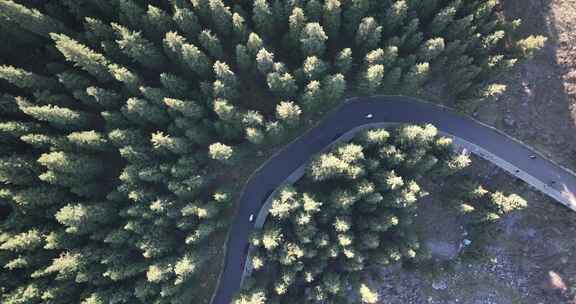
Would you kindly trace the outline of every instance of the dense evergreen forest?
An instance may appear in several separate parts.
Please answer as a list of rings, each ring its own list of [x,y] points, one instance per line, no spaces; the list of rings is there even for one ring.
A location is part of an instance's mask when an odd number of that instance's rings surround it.
[[[418,183],[424,178],[434,181],[443,180],[470,165],[470,157],[454,152],[451,139],[437,136],[437,129],[431,125],[422,126],[406,125],[393,130],[375,129],[364,131],[349,143],[340,144],[330,152],[319,155],[309,163],[306,176],[294,185],[283,187],[276,196],[270,209],[270,214],[263,230],[254,234],[251,239],[254,250],[250,258],[254,271],[251,278],[246,280],[243,293],[236,300],[235,304],[286,303],[351,303],[352,294],[356,293],[359,300],[352,303],[377,303],[378,295],[362,282],[364,274],[378,266],[384,266],[403,261],[415,262],[429,257],[426,247],[420,245],[413,223],[417,215],[419,199],[428,194]],[[491,192],[469,180],[461,180],[458,187],[460,196],[451,198],[455,207],[472,219],[470,223],[479,224],[494,221],[503,215],[525,207],[527,202],[515,194],[507,195],[500,192]]]
[[[516,37],[515,30],[521,21],[505,21],[496,0],[173,0],[167,1],[105,0],[0,0],[0,267],[0,302],[7,304],[24,303],[184,303],[183,290],[200,282],[205,264],[211,261],[205,250],[214,232],[226,230],[235,196],[227,175],[245,160],[254,158],[254,151],[279,144],[349,95],[384,93],[417,94],[431,75],[446,80],[448,90],[465,107],[493,99],[506,88],[490,82],[493,76],[529,56],[544,44],[544,37]],[[416,183],[413,188],[402,187],[408,196],[419,196]],[[333,174],[319,167],[318,179]],[[397,250],[415,251],[410,242]],[[340,174],[361,174],[346,170]]]

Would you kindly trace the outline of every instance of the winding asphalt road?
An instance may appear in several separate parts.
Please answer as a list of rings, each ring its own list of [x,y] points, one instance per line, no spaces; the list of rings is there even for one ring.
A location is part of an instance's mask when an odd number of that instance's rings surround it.
[[[436,126],[442,134],[454,137],[456,143],[503,168],[570,208],[576,210],[576,200],[573,195],[576,191],[576,175],[543,157],[519,142],[497,131],[474,120],[447,109],[411,98],[399,96],[376,96],[350,99],[338,109],[330,114],[316,127],[293,142],[280,152],[272,157],[248,182],[240,202],[239,210],[232,224],[226,249],[225,265],[212,304],[230,304],[234,294],[239,290],[243,271],[249,234],[254,230],[254,224],[248,221],[250,214],[258,214],[269,194],[282,184],[289,175],[341,135],[352,129],[371,123],[400,123],[423,124],[430,123]],[[372,119],[366,119],[368,113],[374,114]]]

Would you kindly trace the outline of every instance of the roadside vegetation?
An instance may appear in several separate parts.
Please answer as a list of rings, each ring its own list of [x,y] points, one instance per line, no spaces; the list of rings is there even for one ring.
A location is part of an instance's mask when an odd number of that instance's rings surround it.
[[[0,78],[0,265],[0,303],[182,303],[202,293],[210,293],[214,286],[200,285],[206,267],[220,265],[208,252],[215,235],[222,235],[232,217],[236,185],[249,175],[231,181],[233,172],[254,159],[257,151],[279,146],[350,95],[393,94],[416,95],[431,75],[442,74],[463,108],[491,100],[506,88],[490,82],[493,76],[534,53],[546,41],[542,36],[518,37],[514,33],[520,21],[504,21],[496,0],[454,1],[439,0],[379,1],[370,0],[244,1],[201,0],[142,1],[126,0],[56,1],[0,0],[0,42]]]
[[[249,260],[254,269],[251,277],[245,281],[243,293],[239,295],[235,303],[348,303],[352,302],[377,303],[378,293],[370,290],[363,278],[372,270],[397,263],[417,263],[430,257],[427,248],[421,244],[414,223],[421,198],[429,194],[419,184],[421,180],[441,180],[458,172],[471,164],[468,155],[454,152],[450,138],[439,137],[433,125],[422,126],[406,125],[393,130],[375,129],[364,131],[350,142],[339,145],[329,152],[315,157],[308,166],[306,176],[295,184],[281,188],[273,202],[265,227],[250,238],[254,250]],[[526,207],[526,201],[516,195],[489,191],[469,180],[462,180],[452,205],[473,218],[472,223],[479,225],[495,221],[506,214]],[[352,301],[353,296],[360,301]]]

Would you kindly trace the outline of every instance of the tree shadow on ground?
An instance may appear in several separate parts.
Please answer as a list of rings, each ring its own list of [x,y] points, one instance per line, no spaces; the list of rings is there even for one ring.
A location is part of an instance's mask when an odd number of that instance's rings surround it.
[[[512,20],[519,18],[523,21],[518,33],[522,37],[533,35],[543,35],[549,38],[545,47],[532,59],[520,64],[509,73],[500,77],[497,81],[508,86],[507,93],[503,95],[497,103],[483,106],[478,112],[479,119],[496,126],[508,133],[524,141],[553,159],[569,167],[575,168],[574,157],[576,149],[576,143],[572,140],[576,130],[576,113],[573,106],[576,100],[576,90],[572,89],[566,79],[576,66],[566,65],[564,59],[561,63],[558,59],[566,55],[567,47],[562,41],[563,33],[559,31],[554,0],[504,0],[502,4],[504,13],[507,19]],[[576,23],[576,12],[572,21]],[[572,84],[576,88],[576,82]]]

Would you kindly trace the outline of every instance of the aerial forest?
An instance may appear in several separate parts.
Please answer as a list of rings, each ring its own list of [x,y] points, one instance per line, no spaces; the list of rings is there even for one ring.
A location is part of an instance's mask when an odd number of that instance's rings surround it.
[[[493,100],[507,88],[493,81],[495,76],[534,54],[545,42],[544,36],[517,37],[520,20],[505,20],[497,0],[153,0],[146,1],[126,0],[0,0],[0,268],[0,302],[6,304],[33,303],[63,304],[156,303],[191,303],[183,294],[200,285],[207,265],[221,264],[205,252],[215,233],[227,232],[239,193],[228,175],[246,161],[257,158],[257,151],[280,147],[351,96],[385,94],[419,96],[432,79],[444,82],[443,89],[463,111]],[[416,240],[402,230],[414,212],[413,204],[423,193],[413,177],[460,166],[427,126],[426,148],[381,131],[370,131],[355,144],[347,145],[314,161],[303,184],[281,190],[286,200],[306,200],[297,210],[285,210],[281,201],[275,206],[267,232],[285,235],[287,242],[277,246],[261,238],[257,258],[283,271],[284,278],[273,283],[277,299],[295,296],[293,285],[303,280],[322,277],[325,284],[311,283],[317,300],[340,297],[340,278],[333,270],[320,274],[333,263],[352,274],[368,263],[383,264],[416,256],[420,249]],[[340,192],[330,194],[338,206],[327,208],[324,187],[332,181],[342,186]],[[377,239],[384,233],[399,241],[390,245]],[[304,245],[314,238],[324,247],[311,250]],[[339,167],[324,167],[323,157],[338,162]],[[337,236],[321,232],[336,222]],[[366,216],[365,226],[358,226],[357,218]],[[296,263],[304,276],[295,276]],[[376,194],[384,186],[390,193]],[[395,151],[388,142],[400,143]],[[361,237],[355,230],[369,232]],[[380,165],[388,170],[376,172]]]

